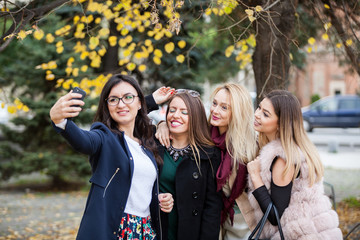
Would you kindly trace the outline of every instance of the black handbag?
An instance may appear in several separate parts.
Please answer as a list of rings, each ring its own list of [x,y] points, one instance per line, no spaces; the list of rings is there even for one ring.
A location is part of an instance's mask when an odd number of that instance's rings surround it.
[[[269,240],[267,239],[261,239],[259,238],[266,222],[272,207],[274,210],[274,211],[278,225],[279,232],[281,239],[281,240],[285,240],[282,230],[281,226],[278,212],[275,206],[272,202],[270,202],[265,213],[257,225],[248,238],[248,240]],[[255,234],[256,234],[255,238],[253,238]],[[257,231],[257,235],[256,233]]]

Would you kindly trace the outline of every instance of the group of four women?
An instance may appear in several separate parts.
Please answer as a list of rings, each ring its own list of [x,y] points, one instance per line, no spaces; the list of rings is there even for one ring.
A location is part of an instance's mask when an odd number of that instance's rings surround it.
[[[299,101],[290,93],[282,90],[273,91],[266,96],[254,113],[251,97],[246,89],[240,85],[232,83],[223,84],[214,91],[208,121],[198,92],[191,90],[176,90],[163,87],[145,98],[139,85],[131,76],[115,75],[104,85],[94,123],[89,131],[80,129],[70,118],[77,117],[85,103],[77,99],[80,95],[71,92],[60,98],[50,110],[50,116],[55,128],[75,150],[87,154],[92,170],[91,187],[78,233],[77,239],[176,239],[180,240],[203,239],[241,239],[256,225],[271,202],[276,206],[281,217],[280,223],[286,239],[342,239],[336,212],[332,211],[330,200],[324,195],[322,183],[323,168],[315,147],[309,140],[303,128]],[[168,100],[166,122],[158,124],[156,134],[147,113]],[[261,237],[280,239],[277,224],[273,211],[271,211]]]

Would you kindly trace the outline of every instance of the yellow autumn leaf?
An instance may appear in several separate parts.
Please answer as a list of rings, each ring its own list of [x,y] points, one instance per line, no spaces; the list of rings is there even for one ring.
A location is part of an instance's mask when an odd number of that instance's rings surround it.
[[[5,108],[5,102],[3,102],[2,101],[1,106],[2,109]]]
[[[89,41],[89,48],[92,50],[96,48],[99,44],[99,38],[95,37],[91,37]]]
[[[7,110],[10,114],[15,114],[17,110],[15,106],[9,106],[8,105]]]
[[[76,77],[79,75],[79,68],[74,68],[72,72],[72,74],[75,78]]]
[[[337,43],[336,46],[337,48],[341,48],[342,46],[342,44],[341,43]]]
[[[20,30],[22,31],[19,31],[18,36],[18,38],[23,39],[27,36],[26,32],[24,30]]]
[[[99,37],[107,37],[109,35],[110,31],[108,28],[103,28],[99,30]]]
[[[349,46],[350,46],[354,43],[353,42],[351,39],[347,39],[346,41],[346,45]]]
[[[85,58],[89,56],[89,52],[85,51],[81,53],[80,58],[80,59],[84,60]]]
[[[246,9],[245,11],[248,16],[253,16],[254,12],[254,11],[250,9]]]
[[[326,41],[330,38],[329,37],[327,33],[323,34],[322,35],[322,39]]]
[[[64,47],[62,46],[58,47],[57,47],[56,51],[59,55],[60,54],[64,51]]]
[[[146,45],[144,46],[148,46],[152,45],[152,41],[148,39],[146,40],[145,40],[144,44]]]
[[[183,49],[186,45],[186,42],[184,40],[180,40],[178,43],[179,48]]]
[[[324,6],[326,9],[330,9],[330,6],[328,4],[324,4]]]
[[[35,39],[40,40],[44,37],[44,31],[40,29],[37,29],[36,32],[35,30],[33,35]]]
[[[248,17],[251,23],[252,22],[256,20],[256,18],[252,16],[248,16]]]
[[[154,55],[159,58],[161,58],[163,55],[161,50],[157,49],[154,50]]]
[[[138,66],[138,70],[141,72],[144,72],[146,69],[147,68],[146,65],[142,64]]]
[[[143,26],[139,26],[137,29],[139,33],[143,33],[145,31],[145,27]]]
[[[213,8],[212,11],[215,15],[218,15],[219,11],[217,8]]]
[[[312,47],[308,47],[307,50],[308,53],[311,53],[312,51]]]
[[[75,17],[74,15],[73,22],[75,24],[77,24],[79,22],[80,18],[77,14]]]
[[[46,36],[46,42],[50,43],[54,42],[55,39],[51,33],[48,33]]]
[[[161,59],[159,57],[155,56],[154,55],[153,60],[156,65],[160,65],[161,63]]]
[[[123,53],[124,57],[126,57],[130,56],[130,55],[132,51],[130,49],[126,49]]]
[[[87,65],[83,65],[81,68],[82,73],[83,72],[86,72],[88,70],[88,66]]]
[[[101,58],[98,54],[91,62],[90,66],[94,68],[99,68],[101,63]]]
[[[254,47],[256,46],[256,39],[254,34],[251,34],[247,40],[246,38],[246,42],[249,46]]]
[[[51,69],[56,69],[57,68],[57,64],[56,61],[50,61],[48,64],[48,68]]]
[[[233,9],[230,7],[226,7],[225,6],[224,11],[227,15],[230,15],[232,13]]]
[[[71,74],[73,69],[71,67],[67,67],[66,69],[65,67],[65,71],[68,77],[70,74]]]
[[[110,36],[108,40],[111,47],[112,45],[112,47],[116,46],[117,42],[117,37],[115,36]]]
[[[308,43],[311,45],[314,45],[316,41],[315,38],[311,37],[308,39]]]
[[[95,20],[95,23],[98,24],[100,23],[102,19],[99,17],[98,16]]]
[[[290,60],[293,60],[293,56],[291,52],[289,55]]]
[[[55,75],[51,73],[52,74],[47,74],[46,76],[46,80],[49,81],[51,81],[55,79]]]
[[[263,8],[259,5],[258,4],[255,8],[256,11],[259,12],[263,11]]]
[[[28,106],[24,105],[22,109],[22,111],[27,112],[29,112],[29,110]]]
[[[133,41],[133,37],[129,35],[126,37],[125,38],[126,43],[129,43]]]
[[[128,63],[126,67],[129,71],[133,71],[136,67],[136,64],[134,63]]]
[[[234,50],[234,45],[231,45],[227,47],[225,51],[225,55],[226,57],[230,57],[232,54]]]
[[[182,63],[183,63],[185,59],[184,55],[181,54],[176,57],[177,62]]]
[[[329,23],[326,23],[325,22],[324,27],[326,31],[332,26],[331,22],[327,22]]]
[[[103,45],[102,47],[99,51],[98,49],[98,55],[103,56],[104,56],[107,50],[106,49]]]
[[[166,49],[164,50],[168,53],[172,53],[170,52],[174,51],[175,47],[175,44],[172,42],[170,42],[166,44],[164,48]]]
[[[123,28],[121,31],[121,35],[124,36],[128,34],[129,32],[130,31],[126,28]]]
[[[208,8],[205,10],[205,14],[209,16],[210,14],[211,16],[212,10],[209,8]]]

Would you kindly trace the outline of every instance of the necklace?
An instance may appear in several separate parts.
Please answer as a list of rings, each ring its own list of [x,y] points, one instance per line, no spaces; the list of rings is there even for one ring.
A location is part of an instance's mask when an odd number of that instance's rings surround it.
[[[175,148],[171,145],[167,148],[167,150],[172,158],[176,162],[181,155],[181,157],[184,156],[186,154],[190,153],[191,151],[190,145],[187,146],[183,148],[179,149]]]

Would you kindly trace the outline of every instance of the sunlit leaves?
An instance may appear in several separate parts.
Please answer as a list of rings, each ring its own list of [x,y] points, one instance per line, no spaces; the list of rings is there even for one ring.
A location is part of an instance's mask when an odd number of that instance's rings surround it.
[[[311,45],[314,45],[316,41],[315,38],[311,37],[308,39],[308,43]]]
[[[181,54],[176,57],[177,62],[182,63],[183,63],[185,59],[184,55]]]
[[[46,41],[47,43],[51,43],[54,42],[55,38],[54,37],[51,33],[47,33],[49,34],[46,34]]]
[[[186,42],[184,40],[180,40],[178,43],[178,47],[181,49],[185,48],[186,46]]]
[[[225,51],[225,55],[226,57],[230,57],[235,54],[235,60],[240,63],[239,67],[240,69],[244,69],[248,64],[252,62],[252,54],[254,47],[255,49],[256,43],[255,37],[252,33],[247,39],[245,39],[238,41],[235,45],[231,45],[227,47]]]
[[[38,29],[34,31],[33,35],[35,39],[40,40],[44,37],[44,31],[40,29]]]
[[[166,44],[165,46],[165,50],[168,54],[169,53],[173,52],[175,48],[175,44],[172,42],[170,42]]]

